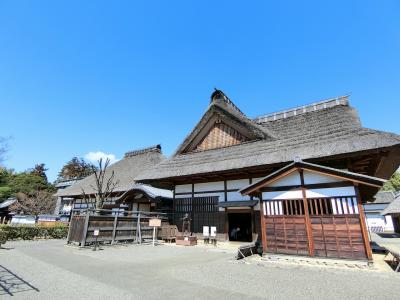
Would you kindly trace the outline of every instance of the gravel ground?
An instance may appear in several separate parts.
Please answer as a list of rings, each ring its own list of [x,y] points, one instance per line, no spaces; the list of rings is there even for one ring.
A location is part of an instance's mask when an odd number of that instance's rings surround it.
[[[165,245],[153,247],[149,245],[137,246],[138,245],[106,247],[101,251],[94,251],[65,246],[65,241],[44,241],[10,242],[5,245],[10,250],[0,249],[0,299],[13,299],[161,299],[318,299],[397,299],[400,292],[400,274],[372,271],[340,270],[325,268],[297,266],[280,264],[258,264],[245,261],[233,261],[234,251],[222,251],[217,249],[197,247],[181,247]]]

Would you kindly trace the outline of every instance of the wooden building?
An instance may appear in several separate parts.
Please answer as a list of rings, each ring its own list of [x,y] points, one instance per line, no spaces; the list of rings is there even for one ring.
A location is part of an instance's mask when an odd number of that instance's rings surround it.
[[[386,217],[389,216],[392,218],[393,225],[394,229],[394,233],[395,232],[400,234],[400,194],[398,194],[394,201],[389,204],[381,213],[381,215]]]
[[[381,214],[395,199],[395,194],[391,191],[380,191],[374,196],[373,201],[369,201],[363,205],[365,213],[368,230],[370,232],[387,232],[389,233],[394,231],[394,227],[392,218],[389,214],[385,216]]]
[[[162,154],[160,145],[150,147],[131,151],[125,154],[124,158],[111,165],[107,168],[105,178],[109,178],[114,171],[116,186],[112,193],[103,206],[104,209],[111,209],[120,210],[121,208],[127,210],[138,210],[150,212],[153,211],[171,211],[173,194],[171,190],[167,190],[136,183],[136,176],[154,166],[165,160],[165,156]],[[63,205],[61,211],[69,211],[72,209],[81,209],[94,208],[95,179],[94,174],[82,179],[63,189],[59,189],[55,195]],[[88,201],[83,200],[83,192],[94,201]]]
[[[137,176],[137,181],[161,188],[173,189],[175,223],[187,212],[191,217],[193,231],[201,235],[203,226],[216,226],[219,239],[249,241],[263,237],[264,251],[280,252],[281,245],[274,250],[268,235],[271,229],[268,224],[276,224],[277,233],[282,234],[282,215],[276,218],[265,214],[263,207],[269,196],[252,190],[253,185],[276,173],[293,166],[301,171],[304,166],[298,163],[311,163],[314,168],[320,170],[320,178],[314,176],[312,183],[296,184],[289,189],[297,189],[296,199],[279,197],[282,209],[292,205],[304,205],[296,214],[303,213],[296,219],[303,219],[302,224],[293,223],[289,226],[321,227],[325,221],[341,230],[334,234],[336,248],[328,253],[318,248],[321,244],[314,241],[314,246],[310,245],[313,240],[311,228],[306,231],[306,243],[291,253],[339,257],[370,258],[370,253],[365,236],[365,222],[360,204],[372,199],[383,182],[380,178],[388,179],[400,165],[400,137],[395,134],[364,128],[355,110],[349,104],[347,95],[255,118],[247,117],[222,91],[216,90],[211,96],[209,107],[199,122],[171,157]],[[315,198],[328,207],[316,214],[304,207]],[[337,196],[340,205],[352,202],[345,215],[341,205],[343,218],[332,210]],[[318,190],[325,189],[325,193],[309,194],[306,184]],[[299,158],[296,165],[291,164],[295,157]],[[285,233],[276,239],[285,240]],[[331,194],[335,189],[341,194]],[[263,186],[262,190],[275,187]],[[342,223],[333,225],[338,219]],[[283,182],[291,178],[282,178]],[[333,186],[327,188],[326,183]]]

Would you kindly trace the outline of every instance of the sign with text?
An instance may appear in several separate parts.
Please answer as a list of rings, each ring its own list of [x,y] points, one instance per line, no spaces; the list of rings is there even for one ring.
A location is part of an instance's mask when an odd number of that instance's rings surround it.
[[[151,218],[149,221],[149,226],[152,227],[161,227],[161,219],[155,218]]]
[[[93,233],[93,235],[97,237],[99,234],[99,229],[95,229]]]

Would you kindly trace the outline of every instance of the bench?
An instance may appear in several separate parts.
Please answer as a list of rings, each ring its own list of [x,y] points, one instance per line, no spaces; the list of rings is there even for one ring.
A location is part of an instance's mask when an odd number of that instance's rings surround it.
[[[400,252],[396,250],[391,248],[392,247],[384,247],[388,250],[388,254],[390,253],[393,257],[393,262],[398,265],[396,267],[395,269],[395,272],[398,272],[400,269]]]
[[[237,252],[236,259],[238,260],[255,254],[259,254],[258,251],[259,244],[258,242],[254,242],[252,243],[240,246],[238,249],[238,254]]]

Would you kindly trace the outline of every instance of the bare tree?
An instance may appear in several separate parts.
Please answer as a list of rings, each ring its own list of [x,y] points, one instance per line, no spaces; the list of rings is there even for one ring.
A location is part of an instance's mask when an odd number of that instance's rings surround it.
[[[16,194],[17,202],[12,205],[11,209],[20,211],[25,214],[37,216],[41,214],[51,214],[54,210],[56,203],[56,199],[52,195],[52,193],[44,190],[39,190],[34,193],[30,195],[25,194],[20,192]]]
[[[95,178],[95,184],[90,186],[94,191],[95,208],[100,210],[103,206],[105,201],[111,196],[114,191],[115,187],[119,184],[119,180],[115,180],[115,175],[114,171],[106,172],[110,164],[110,159],[107,158],[103,164],[103,159],[98,160],[98,167],[92,166],[93,174]],[[84,202],[88,203],[93,201],[89,194],[84,193],[86,192],[82,188],[82,195]]]

